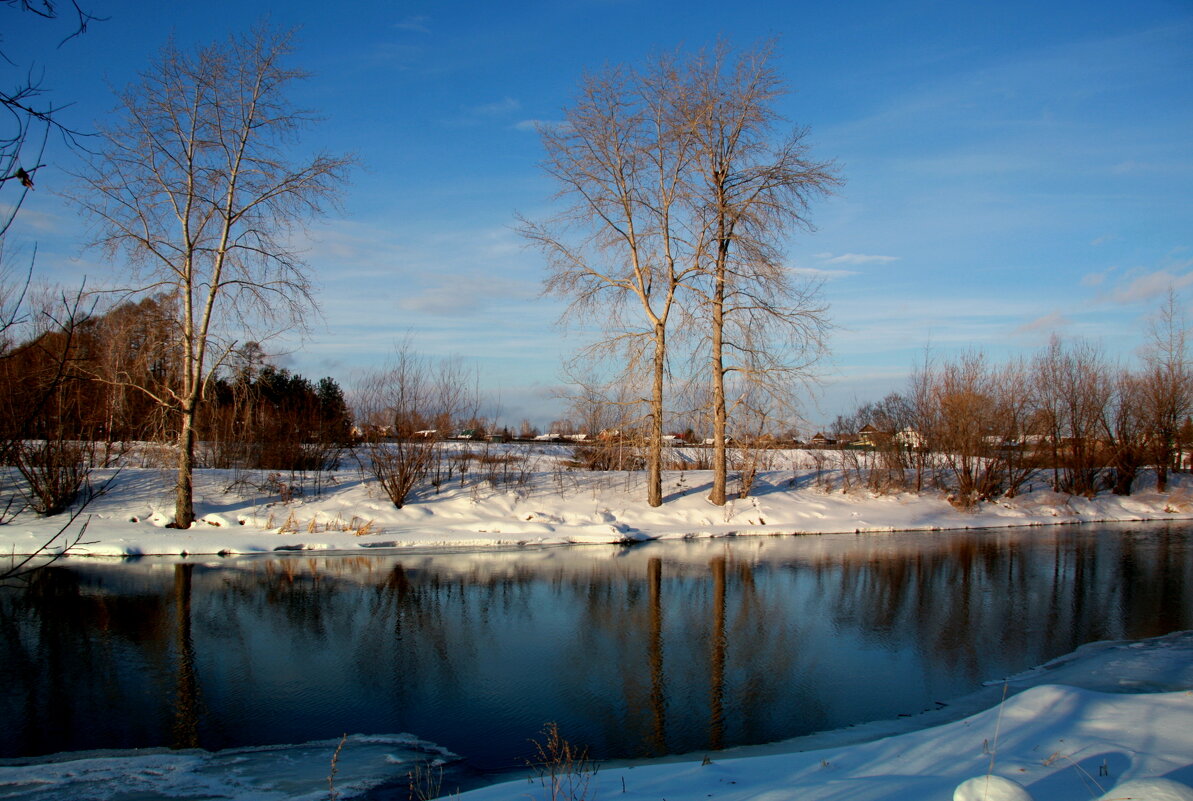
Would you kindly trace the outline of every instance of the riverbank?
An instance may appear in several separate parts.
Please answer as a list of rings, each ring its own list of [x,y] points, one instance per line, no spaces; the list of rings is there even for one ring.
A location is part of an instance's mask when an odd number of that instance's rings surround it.
[[[513,475],[476,472],[416,492],[400,510],[354,467],[320,475],[295,476],[261,471],[200,470],[195,473],[196,524],[184,531],[173,528],[173,473],[153,467],[94,470],[91,483],[103,492],[89,502],[73,524],[67,515],[42,518],[26,510],[0,527],[0,548],[11,554],[30,554],[55,537],[51,551],[70,546],[71,555],[112,556],[256,553],[299,550],[354,551],[382,548],[451,548],[629,542],[656,539],[804,533],[812,534],[961,529],[1099,522],[1193,519],[1193,498],[1186,475],[1174,476],[1168,492],[1157,493],[1153,476],[1141,475],[1133,495],[1119,496],[1104,492],[1090,498],[1053,493],[1041,478],[1015,498],[983,503],[969,510],[955,508],[943,491],[876,493],[857,486],[847,490],[846,476],[805,468],[759,472],[748,495],[719,508],[705,500],[712,482],[710,470],[668,471],[664,477],[664,505],[647,507],[641,474],[561,469],[557,459]],[[17,477],[7,474],[10,487]]]
[[[1117,794],[1113,791],[1127,782],[1158,778],[1193,786],[1193,632],[1182,632],[1142,641],[1094,643],[1030,671],[988,685],[979,692],[953,701],[949,708],[898,721],[885,721],[766,746],[750,747],[690,759],[604,768],[592,776],[587,797],[636,801],[704,801],[745,801],[749,799],[816,801],[950,801],[957,786],[970,778],[991,775],[1010,779],[1025,788],[1035,800],[1084,801],[1100,798],[1180,799],[1174,796]],[[520,798],[550,798],[542,785],[522,780],[463,793],[460,801],[509,801]],[[1017,798],[992,789],[985,799],[995,801]]]

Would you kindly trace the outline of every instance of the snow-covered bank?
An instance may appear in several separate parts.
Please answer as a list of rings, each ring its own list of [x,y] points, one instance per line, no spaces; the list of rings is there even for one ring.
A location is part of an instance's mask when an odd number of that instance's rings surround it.
[[[792,754],[641,767],[600,772],[594,797],[633,799],[795,799],[809,801],[949,801],[962,781],[991,771],[1025,786],[1033,798],[1051,801],[1085,801],[1131,779],[1162,777],[1193,783],[1193,696],[1186,692],[1123,696],[1046,684],[1026,691],[998,707],[952,724],[859,745]],[[525,781],[476,791],[465,796],[470,801],[513,799],[527,794]],[[997,752],[990,758],[997,734]]]
[[[423,547],[442,548],[617,542],[659,538],[710,537],[739,534],[835,533],[955,529],[1067,523],[1181,519],[1193,518],[1193,496],[1178,482],[1168,493],[1156,493],[1149,478],[1141,478],[1135,495],[1121,496],[1104,493],[1090,499],[1057,494],[1038,481],[1019,497],[986,503],[970,511],[955,509],[940,491],[876,495],[865,490],[825,491],[824,485],[842,486],[808,468],[760,473],[749,496],[717,508],[706,501],[712,473],[698,470],[667,472],[662,507],[647,507],[639,474],[560,470],[558,460],[546,459],[501,484],[477,476],[418,493],[399,510],[354,468],[325,476],[317,488],[298,479],[259,472],[200,470],[195,474],[197,523],[185,532],[165,527],[172,521],[172,474],[153,468],[125,468],[86,510],[89,522],[85,537],[71,553],[108,556],[171,554],[253,553],[302,549],[345,551],[374,548]],[[9,553],[31,554],[65,523],[64,516],[43,519],[26,512],[0,528],[0,548]],[[98,470],[93,478],[102,483],[113,471]]]
[[[678,801],[754,799],[805,801],[950,801],[957,786],[971,777],[991,774],[1010,778],[1027,789],[1035,800],[1084,801],[1100,797],[1119,798],[1112,790],[1128,781],[1161,777],[1193,786],[1193,632],[1183,632],[1139,642],[1115,642],[1088,644],[1072,654],[1005,681],[1008,697],[1000,703],[1004,682],[954,703],[954,709],[771,745],[713,754],[711,760],[670,761],[604,768],[594,777],[589,797]],[[475,790],[462,796],[464,801],[497,801],[546,796],[543,787],[520,781]],[[933,717],[982,704],[982,711],[953,722],[932,726]],[[885,729],[905,732],[858,743],[858,738]]]
[[[1130,781],[1159,777],[1193,785],[1193,631],[1143,641],[1098,643],[1008,680],[1007,700],[1003,701],[1003,681],[951,705],[953,710],[765,746],[671,760],[603,767],[593,779],[587,798],[685,801],[750,799],[818,801],[949,801],[960,782],[991,773],[1011,778],[1039,800],[1088,801]],[[336,741],[210,752],[119,752],[12,761],[0,769],[0,798],[23,799],[61,798],[125,801],[145,798],[309,800],[328,798],[327,780]],[[451,759],[441,749],[408,736],[355,736],[349,737],[338,758],[335,785],[341,799],[365,798],[372,787],[397,785],[395,797],[405,797],[405,775],[415,761]],[[464,793],[462,801],[506,801],[550,798],[541,784],[521,779]],[[938,716],[977,706],[981,712],[940,724]],[[902,731],[877,738],[880,728]]]

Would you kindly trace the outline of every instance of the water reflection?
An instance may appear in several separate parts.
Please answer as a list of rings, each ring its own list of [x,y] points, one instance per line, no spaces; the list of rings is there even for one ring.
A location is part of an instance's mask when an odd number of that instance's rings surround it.
[[[966,533],[749,539],[507,552],[367,556],[285,556],[207,561],[63,562],[37,574],[27,587],[0,590],[0,679],[9,690],[0,699],[0,754],[13,756],[102,747],[221,747],[327,739],[348,733],[410,732],[455,750],[480,767],[517,766],[546,720],[602,758],[697,751],[778,739],[856,722],[916,712],[992,679],[1045,661],[1095,639],[1147,637],[1193,626],[1193,541],[1186,526],[1116,527]]]
[[[199,717],[198,685],[195,668],[195,654],[191,631],[191,589],[194,564],[175,564],[174,569],[174,585],[176,629],[175,645],[178,659],[174,722],[171,748],[194,748],[200,745],[198,729]]]

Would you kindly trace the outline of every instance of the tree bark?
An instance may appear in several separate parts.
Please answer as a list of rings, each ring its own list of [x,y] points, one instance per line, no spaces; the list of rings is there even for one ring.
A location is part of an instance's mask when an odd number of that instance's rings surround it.
[[[657,322],[654,328],[654,355],[652,369],[653,373],[650,422],[650,436],[648,450],[647,500],[650,507],[658,507],[662,505],[662,459],[664,388],[666,347],[666,330],[663,323]]]
[[[711,312],[711,366],[713,389],[713,434],[714,448],[713,465],[714,471],[713,484],[709,499],[714,505],[723,506],[727,501],[727,411],[724,380],[725,376],[723,347],[725,286],[724,259],[727,243],[722,240],[719,250]]]
[[[193,403],[184,403],[180,416],[180,428],[178,444],[178,473],[176,481],[176,505],[174,527],[182,529],[189,529],[195,518],[193,500],[193,478],[195,439],[195,407]]]

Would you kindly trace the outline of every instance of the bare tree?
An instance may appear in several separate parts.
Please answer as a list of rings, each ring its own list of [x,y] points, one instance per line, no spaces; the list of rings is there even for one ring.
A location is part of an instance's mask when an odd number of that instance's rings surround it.
[[[1130,495],[1139,470],[1146,462],[1147,454],[1146,405],[1146,379],[1122,369],[1115,378],[1113,395],[1106,409],[1103,424],[1104,435],[1108,448],[1108,462],[1112,472],[1111,489],[1116,495]]]
[[[925,350],[923,362],[915,368],[909,378],[906,396],[906,421],[902,428],[894,432],[894,437],[907,452],[914,477],[914,492],[921,492],[926,481],[933,481],[935,462],[930,435],[934,427],[936,412],[933,396],[937,370],[929,351]]]
[[[1039,432],[1032,427],[1038,420],[1031,383],[1031,372],[1029,366],[1021,359],[1014,359],[996,371],[995,380],[999,410],[996,433],[1000,445],[998,457],[1003,463],[1005,474],[1005,492],[1008,497],[1015,497],[1040,466],[1035,446]]]
[[[291,35],[261,28],[187,55],[170,43],[139,81],[120,93],[120,123],[101,132],[102,143],[82,176],[77,201],[100,224],[99,242],[112,254],[123,253],[144,280],[137,290],[168,294],[176,313],[171,334],[179,352],[180,381],[154,394],[155,400],[178,416],[175,526],[187,528],[194,519],[192,479],[196,418],[209,376],[233,345],[223,334],[225,322],[298,326],[312,304],[308,272],[289,237],[296,224],[322,212],[322,204],[336,196],[351,159],[323,154],[296,163],[288,160],[287,147],[312,117],[288,103],[286,92],[303,74],[284,65],[291,48]]]
[[[1113,381],[1100,349],[1091,343],[1079,341],[1067,346],[1055,336],[1048,348],[1035,359],[1032,367],[1040,425],[1045,432],[1051,449],[1054,490],[1090,496],[1098,491],[1106,459],[1101,440],[1105,430],[1104,422],[1113,391]]]
[[[689,61],[680,98],[683,115],[697,136],[698,148],[688,180],[686,201],[694,206],[693,215],[700,228],[703,313],[707,318],[712,390],[711,412],[714,447],[714,481],[709,500],[720,506],[726,502],[726,439],[731,408],[756,397],[772,408],[789,398],[793,378],[807,375],[806,369],[821,355],[828,321],[815,282],[797,282],[782,263],[782,243],[792,229],[812,229],[806,215],[811,199],[827,194],[839,181],[832,164],[810,159],[806,129],[798,128],[781,135],[777,130],[782,123],[773,106],[788,89],[771,63],[772,47],[766,43],[733,57],[724,42]],[[727,399],[726,376],[736,372],[741,386],[733,403]],[[752,416],[766,412],[761,408],[753,408]]]
[[[1167,490],[1169,470],[1178,465],[1180,427],[1193,408],[1193,374],[1189,362],[1186,324],[1174,291],[1169,290],[1165,302],[1151,321],[1149,328],[1149,343],[1143,354],[1145,366],[1140,393],[1150,445],[1157,472],[1157,489],[1162,492]]]
[[[996,377],[981,353],[966,353],[955,362],[944,364],[939,370],[933,392],[936,409],[936,415],[930,438],[955,482],[956,493],[954,503],[968,509],[979,501],[990,499],[1003,489],[1005,477],[1004,464],[997,454],[1002,438],[997,434],[999,413]]]
[[[696,144],[693,131],[676,113],[682,88],[674,58],[663,57],[643,71],[617,67],[585,77],[562,125],[540,129],[546,156],[543,169],[560,185],[557,197],[568,204],[562,212],[541,224],[522,219],[521,233],[546,254],[550,271],[545,291],[572,299],[567,316],[600,322],[606,334],[599,342],[583,350],[579,360],[593,363],[613,354],[623,360],[623,378],[640,377],[650,393],[643,399],[648,409],[647,446],[647,501],[652,506],[662,505],[662,449],[669,335],[676,315],[682,285],[695,272],[695,256],[701,249],[681,215],[686,173],[690,169]]]

